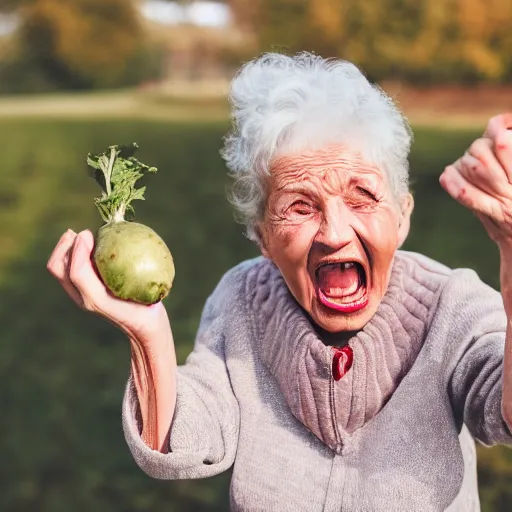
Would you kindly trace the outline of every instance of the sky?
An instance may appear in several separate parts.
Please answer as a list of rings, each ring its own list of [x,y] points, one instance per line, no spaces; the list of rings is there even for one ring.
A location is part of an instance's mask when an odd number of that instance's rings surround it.
[[[143,5],[142,12],[145,17],[153,21],[168,25],[173,25],[181,23],[191,23],[196,25],[222,28],[230,24],[230,12],[228,7],[224,4],[218,2],[208,1],[199,1],[193,2],[187,6],[181,6],[173,2],[167,2],[163,0],[147,0]]]
[[[0,36],[9,35],[15,31],[18,24],[18,21],[16,16],[12,14],[7,15],[5,14],[0,14]]]

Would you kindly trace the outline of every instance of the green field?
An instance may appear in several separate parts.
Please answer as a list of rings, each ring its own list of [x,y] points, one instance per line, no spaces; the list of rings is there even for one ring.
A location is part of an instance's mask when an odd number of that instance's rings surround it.
[[[0,174],[0,318],[2,329],[0,366],[2,415],[0,423],[0,510],[23,512],[51,512],[220,511],[228,509],[228,474],[207,481],[162,482],[149,479],[134,465],[121,431],[120,405],[129,366],[129,347],[125,338],[106,322],[77,310],[47,273],[44,266],[54,244],[65,229],[96,229],[101,223],[92,201],[98,190],[87,174],[83,160],[88,151],[99,151],[114,143],[139,142],[140,159],[161,169],[147,179],[147,201],[137,204],[137,219],[153,227],[166,240],[174,256],[177,274],[172,293],[167,302],[181,363],[191,349],[203,303],[223,273],[239,261],[257,254],[255,247],[245,239],[226,200],[226,172],[218,153],[228,124],[221,121],[183,123],[137,119],[98,120],[46,119],[0,119],[0,151],[3,159]],[[475,218],[446,195],[437,182],[443,167],[458,157],[481,130],[462,132],[418,128],[411,158],[413,185],[416,201],[412,230],[406,248],[424,253],[451,266],[473,267],[487,283],[498,286],[498,253]],[[511,510],[512,451],[504,448],[480,450],[480,483],[484,512]]]

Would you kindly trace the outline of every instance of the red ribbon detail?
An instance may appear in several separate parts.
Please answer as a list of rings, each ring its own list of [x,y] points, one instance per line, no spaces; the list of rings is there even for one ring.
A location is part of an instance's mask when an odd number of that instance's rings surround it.
[[[332,374],[335,381],[339,381],[350,369],[353,363],[353,351],[351,347],[347,345],[346,347],[340,348],[333,347],[334,353],[332,363]]]

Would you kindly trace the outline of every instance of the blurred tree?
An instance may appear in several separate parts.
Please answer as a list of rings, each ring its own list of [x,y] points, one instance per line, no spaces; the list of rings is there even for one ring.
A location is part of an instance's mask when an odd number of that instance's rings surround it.
[[[491,78],[499,78],[505,75],[511,63],[512,33],[512,2],[508,0],[458,0],[457,14],[461,37],[461,57],[465,61],[481,75]]]
[[[37,68],[47,81],[52,82],[59,88],[85,88],[116,85],[127,72],[127,68],[140,49],[143,33],[135,2],[128,0],[22,0],[16,2],[21,23],[18,35],[20,52],[33,68]],[[6,10],[13,7],[13,0],[0,0],[0,7]]]
[[[373,79],[394,78],[424,83],[454,81],[503,81],[512,79],[512,0],[375,0],[368,2],[353,0],[228,0],[237,23],[256,34],[260,51],[281,50],[292,52],[304,50],[315,51],[325,56],[337,56],[351,60],[361,66]]]

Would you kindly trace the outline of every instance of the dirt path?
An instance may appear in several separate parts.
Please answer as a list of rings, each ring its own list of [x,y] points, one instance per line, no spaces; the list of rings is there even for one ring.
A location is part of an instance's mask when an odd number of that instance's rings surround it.
[[[130,91],[124,92],[89,94],[71,94],[20,96],[0,97],[0,117],[35,117],[58,118],[103,118],[158,119],[184,121],[211,120],[219,120],[226,119],[228,114],[227,107],[221,101],[208,104],[195,103],[188,101],[180,102],[179,100],[165,101],[160,97],[150,94]]]
[[[471,88],[463,88],[459,86],[448,86],[422,89],[409,87],[399,84],[387,83],[381,84],[385,91],[398,101],[401,107],[413,124],[432,125],[450,128],[485,126],[490,117],[506,111],[512,111],[512,87],[486,86]]]
[[[187,92],[182,83],[180,86],[157,89],[104,93],[22,96],[0,97],[0,117],[116,118],[158,119],[182,121],[219,121],[226,120],[229,114],[228,106],[224,95],[225,87],[213,86],[191,87]],[[490,117],[504,111],[512,111],[512,87],[483,87],[471,89],[465,89],[458,87],[438,87],[434,89],[416,89],[398,84],[382,84],[383,89],[398,101],[412,124],[443,127],[447,129],[484,127]],[[204,90],[216,91],[212,94],[205,94]]]

